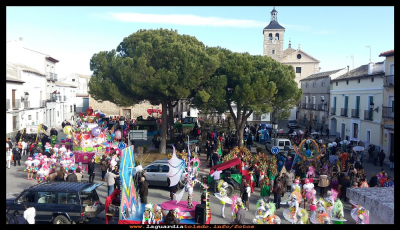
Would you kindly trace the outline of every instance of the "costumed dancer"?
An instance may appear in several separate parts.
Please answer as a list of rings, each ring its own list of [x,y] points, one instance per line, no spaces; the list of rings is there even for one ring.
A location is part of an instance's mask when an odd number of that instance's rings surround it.
[[[260,196],[263,197],[264,201],[267,201],[269,196],[271,192],[270,181],[267,175],[262,171],[260,173],[260,185],[261,187]]]
[[[50,161],[49,159],[50,166],[50,170],[52,169],[56,170],[57,169],[57,165],[55,164],[57,164],[57,160],[54,154],[50,156]]]
[[[295,179],[291,186],[291,193],[289,193],[288,198],[286,200],[282,201],[281,200],[281,204],[289,204],[291,202],[293,195],[296,195],[300,200],[300,204],[302,200],[300,181],[299,179]]]
[[[337,198],[338,192],[336,190],[332,189],[331,190],[327,192],[327,196],[328,197],[324,198],[324,207],[326,211],[332,219],[333,214],[333,210],[336,198]]]
[[[232,198],[231,211],[231,221],[228,223],[234,223],[236,218],[236,214],[239,209],[239,207],[243,208],[244,210],[244,206],[241,198],[236,195],[235,194]]]
[[[59,150],[58,146],[60,145],[56,144],[55,144],[53,148],[54,153],[57,153]]]
[[[153,213],[152,208],[153,210],[153,204],[149,203],[145,205],[145,210],[143,214],[142,223],[143,225],[147,220],[148,224],[151,224],[151,221],[153,217]]]
[[[180,214],[178,213],[180,213],[180,209],[179,208],[175,208],[174,210],[174,214],[175,218],[178,222],[179,223],[181,218]]]
[[[308,180],[310,179],[305,179],[305,184],[303,185],[302,196],[302,197],[304,201],[309,203],[313,201],[311,200],[314,200],[316,192],[314,188],[314,184],[313,183]]]
[[[351,214],[352,218],[356,221],[356,224],[369,224],[369,211],[365,209],[365,208],[358,204],[355,204],[355,208],[351,210]]]
[[[265,204],[266,214],[265,212],[266,220],[264,223],[269,224],[279,224],[281,223],[281,219],[275,214],[276,208],[274,203],[272,202],[270,202]]]
[[[40,183],[45,181],[48,174],[48,168],[46,164],[43,164],[41,168],[37,171],[37,182]]]
[[[265,206],[264,208],[265,203],[263,199],[259,199],[256,204],[256,207],[257,209],[255,213],[255,217],[252,221],[253,224],[264,224],[266,221],[266,211]]]
[[[255,171],[251,171],[249,172],[250,176],[250,183],[251,193],[254,193],[254,189],[256,184],[257,178],[256,180],[256,176],[254,172]]]
[[[160,224],[161,221],[163,217],[163,215],[161,207],[156,204],[154,204],[153,211],[153,218],[152,220],[153,224]]]
[[[37,155],[35,154],[32,159],[33,159],[32,161],[33,165],[32,172],[33,173],[35,174],[39,169],[40,160],[39,159],[39,155]],[[37,174],[36,176],[35,180],[37,178]]]
[[[79,162],[77,168],[79,168],[82,174],[85,172],[83,171],[85,171],[83,166],[81,162]]]
[[[68,164],[67,166],[68,162],[66,161],[66,157],[64,156],[62,156],[61,161],[58,163],[60,163],[60,167],[63,167],[67,172]]]
[[[343,205],[340,199],[336,199],[332,213],[332,215],[331,219],[335,221],[333,222],[336,224],[343,224],[344,221],[348,221],[345,219],[344,220]]]
[[[33,166],[32,157],[29,156],[27,160],[26,162],[25,160],[25,166],[24,171],[27,172],[27,180],[33,180],[32,176],[33,176],[32,170],[33,172]]]
[[[312,213],[310,217],[310,222],[314,224],[331,224],[331,219],[329,215],[324,206],[325,201],[321,198],[316,201],[317,200],[313,200],[313,204],[315,204],[316,208]]]
[[[228,197],[226,193],[226,189],[228,186],[227,182],[222,181],[224,180],[219,180],[218,187],[218,189],[219,193],[215,193],[214,195],[219,199],[222,206],[221,207],[221,215],[224,219],[225,217],[224,213],[225,205],[226,203],[231,204],[232,204],[232,200]]]
[[[284,216],[286,220],[287,220],[293,224],[302,224],[307,223],[308,219],[308,214],[306,210],[299,207],[302,198],[297,195],[293,193],[291,201],[289,203],[289,208],[285,209],[283,213]]]
[[[75,158],[73,153],[71,151],[69,156],[70,158],[69,159],[70,161],[70,165],[75,165]]]

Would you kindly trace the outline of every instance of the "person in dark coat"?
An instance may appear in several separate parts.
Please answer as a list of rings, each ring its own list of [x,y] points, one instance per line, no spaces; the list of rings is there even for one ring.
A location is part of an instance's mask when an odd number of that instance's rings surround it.
[[[276,209],[280,209],[280,207],[281,197],[284,192],[284,189],[282,181],[280,176],[279,176],[275,178],[275,180],[272,192],[274,195],[274,201],[276,208]]]
[[[207,156],[206,161],[210,160],[208,159],[210,158],[211,160],[212,149],[212,145],[210,140],[207,140],[206,146]]]
[[[219,159],[219,155],[216,148],[215,147],[213,153],[212,157],[212,161],[214,165],[214,166],[218,164]]]
[[[252,138],[252,134],[248,134],[248,137],[246,141],[247,147],[247,149],[251,151],[251,147],[253,144]]]
[[[373,153],[375,149],[375,146],[371,144],[370,143],[368,150],[369,158],[367,163],[373,163]]]
[[[148,184],[146,180],[145,181],[145,177],[142,177],[141,180],[139,188],[139,194],[141,203],[147,204],[148,188]]]
[[[95,160],[96,159],[92,158],[89,163],[88,166],[89,182],[89,183],[93,183],[94,182],[95,172]]]
[[[346,192],[347,188],[350,187],[351,183],[351,180],[349,176],[345,176],[340,182],[341,186],[341,191],[340,200],[341,198],[341,201],[344,196],[344,201],[345,203],[347,199]]]
[[[380,167],[383,167],[383,162],[386,156],[383,150],[381,150],[378,155],[380,164]]]
[[[18,131],[15,137],[17,143],[18,143],[21,137],[21,135],[20,131]]]
[[[78,182],[77,177],[73,171],[73,169],[69,169],[68,171],[68,175],[66,179],[67,182]]]
[[[13,153],[14,166],[16,166],[18,160],[18,166],[21,166],[20,162],[21,158],[21,151],[16,145],[13,149],[12,153]]]
[[[9,224],[29,224],[25,218],[24,217],[24,216],[19,213],[20,212],[16,210],[13,214],[13,218],[10,219]]]
[[[372,173],[372,176],[369,182],[369,186],[372,187],[378,187],[378,178],[375,173]]]
[[[167,180],[168,186],[170,189],[170,199],[172,202],[174,194],[178,191],[178,184],[175,185],[170,187],[170,180],[168,176]]]

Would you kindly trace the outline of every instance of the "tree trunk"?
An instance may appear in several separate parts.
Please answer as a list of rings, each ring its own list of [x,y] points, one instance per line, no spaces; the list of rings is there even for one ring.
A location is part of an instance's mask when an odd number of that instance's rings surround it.
[[[175,142],[175,138],[176,140],[174,133],[174,116],[173,111],[174,105],[173,107],[172,102],[169,102],[168,105],[169,122],[170,126],[172,126],[172,129],[170,129],[170,134],[169,132],[170,138],[170,140],[173,142]]]
[[[159,153],[166,153],[166,148],[167,130],[167,103],[168,102],[164,101],[162,103],[162,118],[161,116],[162,125],[161,142],[159,148]]]

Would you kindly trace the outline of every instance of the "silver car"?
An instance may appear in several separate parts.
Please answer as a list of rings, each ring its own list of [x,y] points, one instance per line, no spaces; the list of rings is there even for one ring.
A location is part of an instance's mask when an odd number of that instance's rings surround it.
[[[149,185],[164,186],[168,186],[167,177],[168,179],[167,175],[169,171],[169,165],[167,160],[157,160],[145,166],[144,166],[143,170],[147,172],[146,173],[145,177]],[[181,179],[180,184],[179,182],[178,187],[180,187],[184,184],[185,178],[185,173],[183,173]]]

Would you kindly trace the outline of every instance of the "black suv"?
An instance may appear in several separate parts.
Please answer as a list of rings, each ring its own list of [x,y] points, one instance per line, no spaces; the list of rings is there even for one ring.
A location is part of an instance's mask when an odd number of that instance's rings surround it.
[[[6,195],[6,223],[8,223],[10,216],[12,219],[12,214],[17,210],[22,214],[25,209],[24,204],[29,201],[31,207],[36,208],[36,214],[35,221],[48,221],[54,224],[62,224],[81,223],[95,217],[104,210],[105,206],[100,201],[96,190],[102,183],[97,184],[85,182],[42,182],[25,189],[22,193],[13,195]]]

